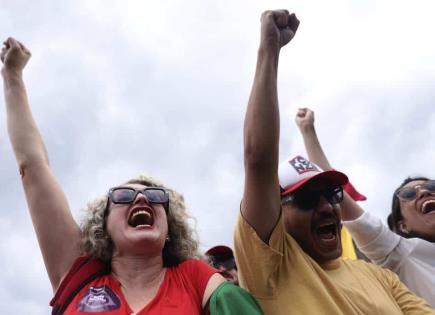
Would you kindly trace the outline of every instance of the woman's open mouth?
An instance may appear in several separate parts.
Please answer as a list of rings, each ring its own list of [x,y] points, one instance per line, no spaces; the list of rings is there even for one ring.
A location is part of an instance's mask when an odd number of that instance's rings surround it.
[[[422,203],[420,210],[423,214],[434,213],[435,213],[435,200],[426,200],[426,201]]]
[[[154,224],[154,220],[153,213],[152,209],[147,207],[138,207],[131,211],[128,221],[129,226],[136,228],[139,227],[150,227]]]

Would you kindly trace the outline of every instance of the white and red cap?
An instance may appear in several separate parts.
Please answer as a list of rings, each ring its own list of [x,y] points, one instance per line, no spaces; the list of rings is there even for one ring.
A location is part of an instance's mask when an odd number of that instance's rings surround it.
[[[280,163],[278,170],[279,182],[281,190],[281,196],[283,196],[293,192],[304,185],[315,180],[324,180],[329,185],[333,185],[342,186],[348,182],[347,176],[343,173],[333,170],[327,171],[323,171],[320,167],[301,156],[296,156],[284,162]]]

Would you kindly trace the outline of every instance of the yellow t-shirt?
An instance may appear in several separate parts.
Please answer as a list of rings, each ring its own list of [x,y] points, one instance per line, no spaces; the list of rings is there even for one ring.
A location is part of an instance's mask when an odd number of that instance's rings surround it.
[[[240,285],[253,294],[257,299],[266,315],[294,315],[301,314],[306,315],[341,314],[346,315],[359,314],[363,315],[422,314],[435,314],[434,310],[423,300],[410,292],[394,273],[363,261],[339,258],[321,266],[301,249],[296,241],[285,231],[281,219],[275,228],[267,245],[258,237],[254,229],[239,215],[235,233],[235,252],[239,276]]]

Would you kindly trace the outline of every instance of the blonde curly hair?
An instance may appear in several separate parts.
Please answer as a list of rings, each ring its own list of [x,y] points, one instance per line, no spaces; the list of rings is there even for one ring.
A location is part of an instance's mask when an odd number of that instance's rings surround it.
[[[196,231],[190,227],[188,220],[193,218],[188,215],[184,201],[184,197],[173,189],[166,187],[151,177],[141,175],[135,179],[130,180],[125,184],[140,184],[149,187],[163,187],[169,194],[169,210],[167,216],[169,241],[166,242],[163,249],[163,265],[166,267],[175,266],[184,261],[193,258],[200,259],[201,257],[198,251],[198,237]],[[114,245],[105,227],[107,216],[106,209],[109,196],[105,195],[89,203],[85,209],[85,216],[82,221],[81,230],[82,249],[84,254],[101,260],[107,263],[111,262]]]

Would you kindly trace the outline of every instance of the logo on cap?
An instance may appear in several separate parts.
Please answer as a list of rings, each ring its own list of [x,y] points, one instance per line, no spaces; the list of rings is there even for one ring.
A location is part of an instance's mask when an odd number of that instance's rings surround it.
[[[300,156],[296,156],[296,157],[289,161],[289,163],[295,170],[298,174],[304,174],[302,173],[313,171],[320,172],[320,170],[312,163],[304,158]]]

